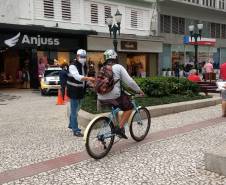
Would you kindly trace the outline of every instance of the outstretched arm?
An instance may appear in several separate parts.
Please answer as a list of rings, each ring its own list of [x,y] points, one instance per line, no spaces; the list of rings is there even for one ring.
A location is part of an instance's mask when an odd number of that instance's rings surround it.
[[[126,70],[123,66],[121,66],[120,73],[121,79],[123,83],[124,83],[133,90],[138,93],[143,94],[141,95],[145,94],[143,92],[134,80],[130,76]]]

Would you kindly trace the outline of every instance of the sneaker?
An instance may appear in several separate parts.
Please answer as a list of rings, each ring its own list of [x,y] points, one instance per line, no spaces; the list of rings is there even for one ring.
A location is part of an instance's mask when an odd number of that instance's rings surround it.
[[[122,128],[117,127],[114,129],[114,133],[118,135],[120,139],[121,138],[127,139],[129,138],[125,135],[125,131],[124,127]]]
[[[74,132],[73,135],[79,137],[83,137],[83,134],[80,132]]]

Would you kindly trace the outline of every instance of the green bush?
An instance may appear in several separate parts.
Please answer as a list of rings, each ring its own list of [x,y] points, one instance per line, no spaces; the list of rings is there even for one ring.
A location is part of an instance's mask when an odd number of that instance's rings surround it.
[[[149,96],[157,97],[166,96],[172,94],[191,95],[197,95],[199,92],[199,87],[198,85],[191,82],[185,78],[167,77],[150,77],[146,78],[136,78],[135,80],[144,92]]]

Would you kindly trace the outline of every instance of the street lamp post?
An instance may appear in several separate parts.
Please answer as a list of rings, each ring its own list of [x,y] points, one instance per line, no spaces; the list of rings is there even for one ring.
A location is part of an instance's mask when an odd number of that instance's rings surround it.
[[[195,40],[195,45],[194,43],[195,51],[195,68],[197,71],[198,73],[198,39],[199,37],[201,41],[202,34],[203,24],[197,24],[198,32],[199,33],[195,32],[194,33],[195,27],[194,25],[190,25],[189,28],[190,35],[191,37],[191,42],[193,37]]]
[[[115,15],[115,24],[113,21],[113,17],[111,15],[107,17],[106,21],[109,28],[110,36],[111,38],[113,32],[113,43],[114,49],[117,53],[117,47],[118,43],[116,35],[118,31],[119,35],[120,35],[120,27],[121,23],[122,15],[119,11],[118,9]]]

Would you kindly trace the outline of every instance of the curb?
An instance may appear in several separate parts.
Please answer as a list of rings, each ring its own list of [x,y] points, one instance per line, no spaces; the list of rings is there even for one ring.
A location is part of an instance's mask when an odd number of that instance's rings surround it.
[[[200,100],[196,100],[184,102],[175,103],[160,105],[147,107],[147,108],[151,114],[152,117],[157,117],[165,115],[177,113],[191,110],[196,109],[208,107],[217,105],[221,103],[221,98],[219,97],[214,97],[212,98],[204,99]],[[80,110],[78,114],[78,118],[79,124],[85,128],[89,123],[91,120],[98,116],[103,115],[107,116],[110,113],[92,114],[83,110]]]
[[[222,175],[226,176],[226,149],[225,151],[226,146],[226,142],[223,143],[223,144],[211,150],[206,152],[204,156],[206,170],[208,170],[219,174]]]

